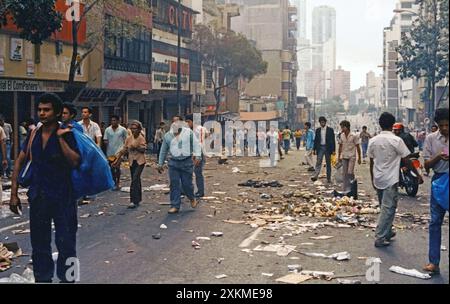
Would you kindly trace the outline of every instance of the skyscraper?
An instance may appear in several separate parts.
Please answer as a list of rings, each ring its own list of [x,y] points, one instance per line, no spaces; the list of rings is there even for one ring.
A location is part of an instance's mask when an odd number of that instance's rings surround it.
[[[314,7],[313,13],[312,32],[312,44],[315,48],[313,52],[312,65],[313,68],[321,69],[326,72],[330,72],[336,68],[336,12],[333,7],[325,6]]]

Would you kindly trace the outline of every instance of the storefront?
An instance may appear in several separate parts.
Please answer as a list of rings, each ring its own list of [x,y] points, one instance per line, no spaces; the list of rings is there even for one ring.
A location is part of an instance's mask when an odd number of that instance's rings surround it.
[[[12,125],[14,130],[14,137],[13,150],[14,159],[17,154],[18,148],[18,128],[20,123],[28,119],[36,117],[36,108],[35,101],[38,96],[44,93],[53,92],[61,95],[65,90],[65,86],[64,82],[58,81],[23,80],[22,79],[4,78],[0,78],[0,112],[5,117],[6,121]]]

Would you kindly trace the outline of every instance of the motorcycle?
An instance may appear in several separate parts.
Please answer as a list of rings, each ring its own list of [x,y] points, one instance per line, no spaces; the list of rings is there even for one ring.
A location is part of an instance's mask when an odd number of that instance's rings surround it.
[[[416,197],[419,187],[419,179],[417,175],[411,170],[407,167],[402,165],[400,169],[400,176],[399,187],[405,189],[408,196],[412,197]],[[410,155],[410,159],[414,168],[418,171],[422,170],[421,169],[421,164],[419,160],[420,155],[418,152]]]

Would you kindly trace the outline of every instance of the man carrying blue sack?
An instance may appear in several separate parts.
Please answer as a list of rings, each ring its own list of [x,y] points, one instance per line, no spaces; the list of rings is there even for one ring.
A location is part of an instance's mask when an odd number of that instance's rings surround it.
[[[52,232],[52,219],[55,226],[55,242],[59,253],[57,263],[57,276],[61,282],[73,282],[77,279],[68,269],[77,263],[76,254],[77,212],[77,205],[73,193],[71,171],[79,166],[81,159],[74,136],[69,128],[61,129],[58,121],[61,116],[63,108],[61,99],[56,94],[43,94],[37,101],[39,118],[42,125],[31,133],[25,142],[14,167],[10,204],[10,210],[19,215],[22,208],[18,193],[18,179],[19,173],[27,160],[31,158],[31,177],[28,195],[30,210],[30,233],[32,249],[33,270],[36,282],[43,283],[51,283],[53,278],[55,265],[52,256],[51,244]]]
[[[436,110],[435,117],[435,121],[439,127],[439,131],[430,134],[425,138],[424,149],[425,168],[428,172],[432,168],[434,172],[431,195],[430,206],[431,219],[429,229],[429,264],[424,267],[424,270],[434,274],[440,274],[439,266],[440,262],[442,229],[443,220],[448,209],[448,185],[449,163],[449,108],[441,108]],[[433,187],[440,187],[447,191],[447,197],[444,198],[445,194],[438,191],[434,191]],[[447,187],[445,187],[445,178],[447,178]]]

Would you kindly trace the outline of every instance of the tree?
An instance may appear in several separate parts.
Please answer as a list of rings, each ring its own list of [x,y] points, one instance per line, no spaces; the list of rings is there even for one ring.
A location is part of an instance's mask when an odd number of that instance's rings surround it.
[[[10,18],[20,31],[20,37],[34,44],[40,45],[56,31],[57,31],[61,28],[62,18],[61,14],[55,11],[55,0],[35,0],[31,1],[15,0],[5,0],[0,2],[0,27],[5,26]]]
[[[69,10],[63,15],[56,11],[55,4],[56,0],[5,0],[0,2],[0,21],[4,26],[7,21],[7,16],[11,16],[13,22],[21,32],[21,37],[35,44],[41,44],[53,34],[61,29],[63,17],[72,24],[72,51],[67,90],[70,91],[74,88],[76,71],[80,68],[84,60],[95,50],[103,51],[106,43],[110,47],[114,47],[114,39],[121,38],[131,41],[139,31],[140,27],[144,26],[146,21],[145,14],[151,14],[151,7],[148,0],[65,0],[69,5]],[[82,24],[89,20],[86,44],[80,46],[78,39]],[[135,8],[132,17],[126,9],[130,4]],[[105,41],[106,29],[112,39]],[[81,47],[85,48],[83,53],[79,52]],[[112,18],[106,18],[106,14]]]
[[[131,41],[139,31],[140,27],[145,26],[145,14],[151,14],[151,7],[148,0],[89,0],[83,1],[84,7],[78,13],[78,18],[74,18],[77,16],[77,5],[79,5],[79,1],[71,0],[72,16],[72,54],[68,80],[68,90],[74,87],[76,71],[80,68],[82,63],[93,51],[98,50],[103,51],[103,47],[115,48],[117,39],[123,39]],[[89,24],[86,44],[83,46],[87,48],[83,54],[79,53],[78,33],[82,24],[85,20],[89,20]],[[127,5],[132,5],[135,9],[135,15],[130,17],[127,13],[126,9]],[[106,40],[106,31],[110,39]],[[107,19],[105,15],[110,16]]]
[[[432,118],[434,110],[436,97],[436,84],[444,78],[449,78],[449,42],[448,38],[449,30],[449,0],[416,0],[420,6],[419,17],[414,21],[410,32],[402,34],[401,45],[397,48],[400,58],[397,63],[398,69],[398,73],[402,79],[407,78],[426,79],[426,87],[422,95],[422,99],[426,102],[428,115]]]
[[[194,32],[192,45],[201,57],[203,64],[212,68],[220,68],[223,72],[223,83],[213,78],[214,94],[216,101],[216,116],[219,114],[221,91],[234,83],[240,79],[250,82],[256,76],[267,73],[268,64],[262,59],[262,53],[244,36],[233,31],[215,31],[204,25],[198,25]]]

